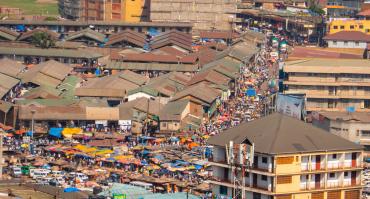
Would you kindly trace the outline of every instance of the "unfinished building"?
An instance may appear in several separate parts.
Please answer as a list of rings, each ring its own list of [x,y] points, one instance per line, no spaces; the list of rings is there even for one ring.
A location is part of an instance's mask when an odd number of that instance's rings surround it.
[[[232,26],[236,19],[237,5],[238,0],[151,0],[150,9],[150,20],[154,22],[189,22],[193,23],[193,30],[230,30]]]

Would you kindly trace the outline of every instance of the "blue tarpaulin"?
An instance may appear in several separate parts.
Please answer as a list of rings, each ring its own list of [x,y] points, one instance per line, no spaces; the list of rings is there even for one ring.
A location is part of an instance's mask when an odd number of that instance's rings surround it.
[[[25,25],[17,25],[16,28],[16,30],[21,32],[25,32],[26,28],[25,29]]]
[[[151,36],[155,36],[159,34],[158,30],[155,28],[152,27],[148,29],[148,34]]]
[[[80,190],[75,187],[68,187],[70,188],[66,188],[65,187],[64,192],[68,193],[73,192],[79,192]]]
[[[50,128],[49,133],[49,135],[54,137],[61,138],[62,138],[62,134],[63,128]]]
[[[32,136],[32,131],[29,131],[27,132],[26,133],[27,136]]]
[[[256,90],[252,88],[249,88],[246,92],[245,94],[248,96],[256,96]]]

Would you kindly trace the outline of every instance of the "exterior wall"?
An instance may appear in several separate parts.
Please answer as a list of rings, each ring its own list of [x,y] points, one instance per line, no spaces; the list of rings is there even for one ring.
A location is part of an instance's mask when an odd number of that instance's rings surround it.
[[[335,152],[328,152],[305,154],[294,154],[274,157],[261,154],[256,154],[259,159],[266,156],[271,158],[271,162],[276,167],[267,175],[261,174],[262,170],[253,167],[247,174],[245,178],[246,190],[246,194],[247,198],[259,198],[260,194],[262,198],[291,198],[289,199],[298,198],[333,198],[333,195],[338,194],[336,198],[349,198],[350,192],[355,195],[360,193],[361,187],[362,152],[358,151],[339,151]],[[211,181],[213,193],[219,196],[221,189],[221,185],[223,186],[222,190],[227,190],[226,196],[232,196],[233,190],[232,171],[228,165],[222,163],[225,158],[225,151],[223,147],[214,146],[214,155],[213,162],[218,162],[217,165],[213,165],[213,172],[216,182]],[[352,153],[356,153],[355,165],[353,165],[352,157]],[[273,197],[265,193],[277,194]],[[264,167],[259,160],[257,165]],[[320,162],[315,161],[317,157],[320,157]],[[238,179],[242,178],[240,173],[238,173]],[[253,187],[253,192],[249,191]],[[219,166],[220,164],[225,166]]]
[[[137,92],[139,93],[135,93],[133,94],[128,96],[128,101],[132,101],[138,98],[144,97],[148,99],[151,99],[149,98],[154,97],[150,95],[142,92]]]
[[[315,110],[318,111],[322,110],[343,111],[350,106],[354,106],[357,111],[370,111],[369,101],[370,99],[370,76],[363,74],[339,74],[301,73],[288,72],[288,81],[284,81],[286,88],[284,92],[286,94],[295,94],[300,95],[305,94],[307,99],[306,102],[306,110],[311,111]]]
[[[343,41],[327,41],[328,43],[328,47],[331,48],[353,48],[366,49],[367,47],[367,43],[365,42],[357,42],[357,43],[353,41],[347,41],[349,42]]]
[[[123,10],[123,21],[128,22],[133,22],[148,21],[148,14],[149,16],[148,9],[149,11],[148,4],[147,6],[149,0],[134,0],[136,1],[129,0],[125,0]]]
[[[329,34],[332,34],[343,31],[359,31],[368,34],[370,34],[370,20],[335,20],[329,23]]]
[[[97,0],[93,1],[87,0],[80,0],[76,1],[68,0],[59,0],[59,9],[63,17],[70,19],[79,20],[87,20],[110,21],[116,21],[133,22],[148,21],[148,0]]]
[[[190,101],[189,104],[189,114],[199,117],[201,117],[203,114],[203,110],[201,105],[195,103]]]
[[[150,9],[150,20],[156,22],[164,21],[173,22],[192,22],[194,25],[194,29],[201,30],[209,30],[213,28],[220,30],[230,30],[230,22],[235,19],[236,7],[236,0],[227,1],[221,0],[151,0]]]
[[[353,121],[334,120],[330,120],[326,119],[322,122],[316,119],[313,120],[313,125],[321,128],[329,132],[342,137],[350,141],[357,143],[363,144],[365,145],[370,144],[370,135],[366,132],[370,132],[370,123],[365,123]]]
[[[175,131],[179,130],[181,125],[180,126],[180,121],[161,121],[160,124],[160,130],[163,131]]]

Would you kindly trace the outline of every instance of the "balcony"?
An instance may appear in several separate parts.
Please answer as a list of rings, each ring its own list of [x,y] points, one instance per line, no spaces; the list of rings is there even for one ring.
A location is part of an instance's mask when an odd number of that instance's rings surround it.
[[[327,182],[327,186],[325,187],[330,188],[335,188],[340,187],[340,185],[339,180],[331,180]]]
[[[323,182],[301,182],[300,185],[300,189],[303,190],[310,190],[321,189],[325,188],[325,183]]]

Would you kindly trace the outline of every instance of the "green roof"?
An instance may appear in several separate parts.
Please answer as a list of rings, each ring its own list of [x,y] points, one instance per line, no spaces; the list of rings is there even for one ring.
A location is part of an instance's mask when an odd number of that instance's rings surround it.
[[[75,90],[76,86],[80,81],[81,79],[79,77],[75,76],[67,76],[64,80],[58,87],[59,90],[62,91],[61,97],[62,96],[63,98],[72,99],[73,99],[75,95]]]
[[[99,58],[103,56],[99,53],[82,50],[61,49],[49,48],[50,49],[32,48],[18,48],[0,47],[0,55],[12,55],[35,56],[56,57],[77,58],[84,58],[88,59]]]

